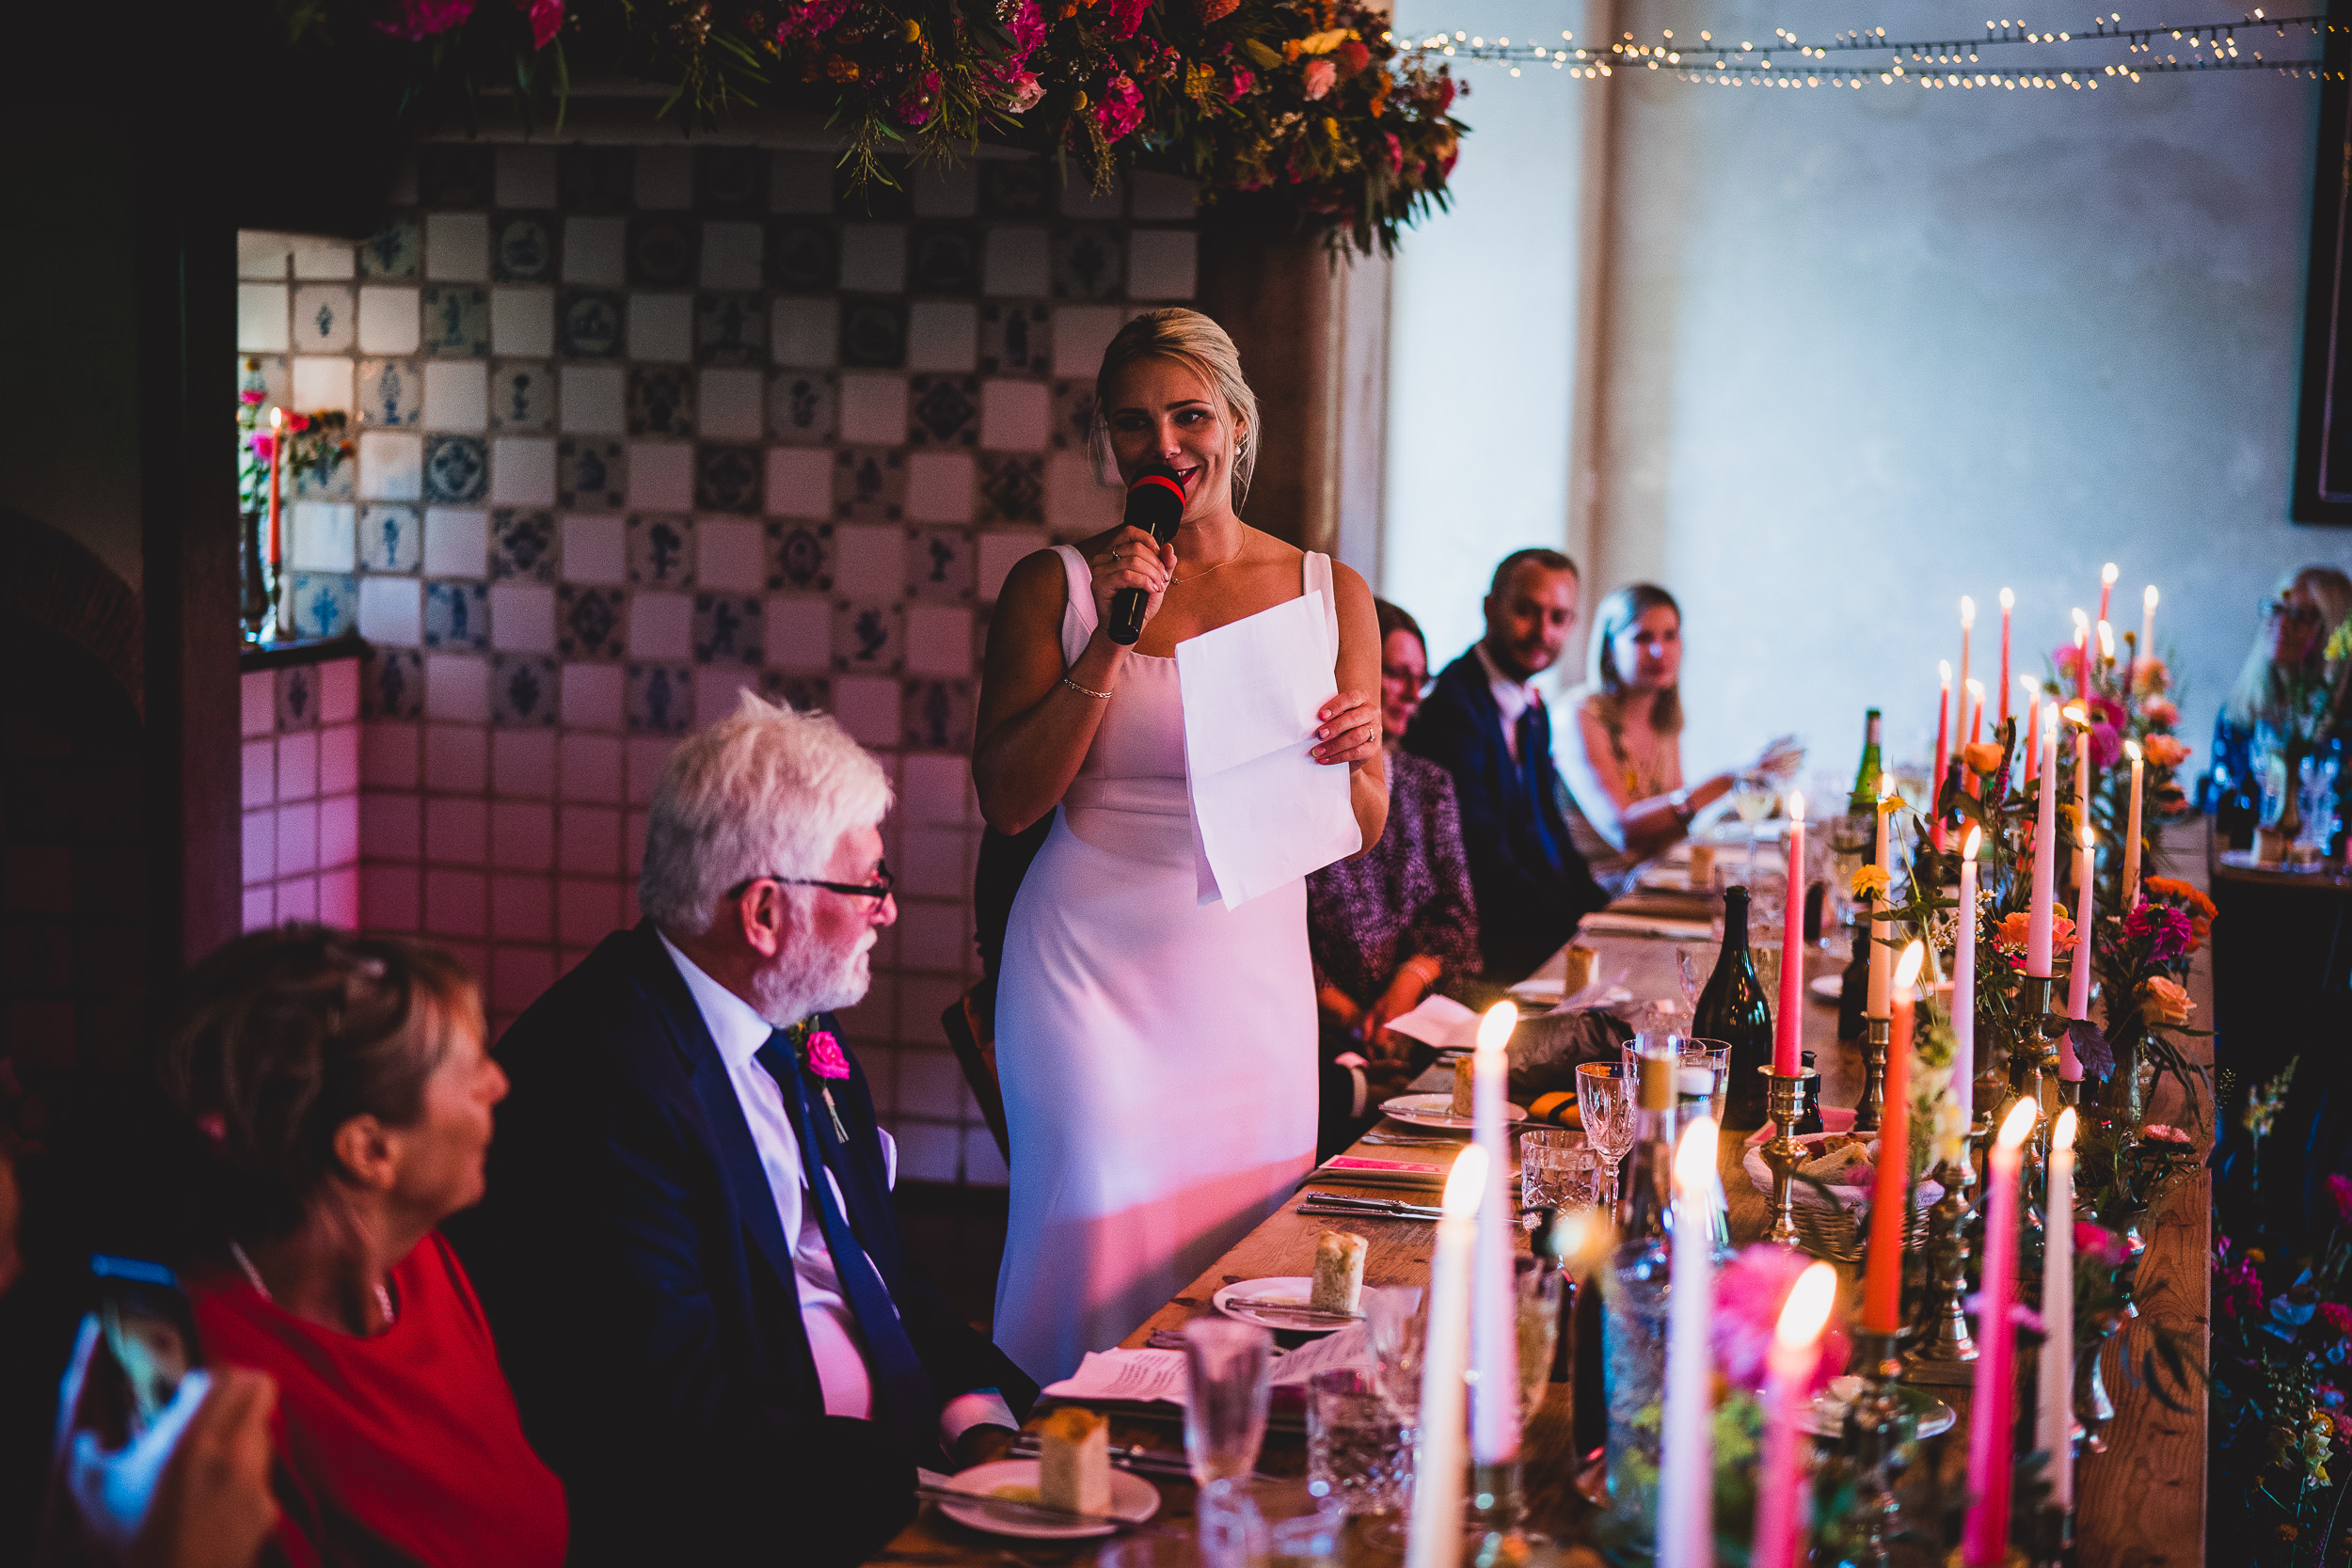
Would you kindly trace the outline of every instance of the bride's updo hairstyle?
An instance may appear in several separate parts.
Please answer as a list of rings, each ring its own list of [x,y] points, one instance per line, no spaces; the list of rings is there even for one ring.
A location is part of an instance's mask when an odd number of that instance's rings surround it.
[[[1107,346],[1098,375],[1090,438],[1099,469],[1111,472],[1107,418],[1112,383],[1131,365],[1145,358],[1171,359],[1195,371],[1224,400],[1229,419],[1239,431],[1232,471],[1232,504],[1237,512],[1244,502],[1257,459],[1259,423],[1256,399],[1243,373],[1237,349],[1225,330],[1209,316],[1189,309],[1171,308],[1145,311],[1121,327]]]

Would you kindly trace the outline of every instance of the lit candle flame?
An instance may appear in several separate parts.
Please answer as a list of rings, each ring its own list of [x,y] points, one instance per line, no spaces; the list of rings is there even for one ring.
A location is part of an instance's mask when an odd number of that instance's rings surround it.
[[[2088,826],[2084,826],[2080,831],[2080,841],[2082,848],[2088,851],[2095,847],[2095,835],[2093,830]]]
[[[2000,1148],[2013,1150],[2025,1141],[2038,1118],[2038,1105],[2033,1100],[2025,1099],[2018,1101],[2004,1120],[1997,1133],[1996,1142]],[[1448,1208],[1452,1207],[1452,1192],[1449,1186]],[[1458,1160],[1454,1170],[1458,1179],[1460,1164]]]
[[[2089,721],[2085,708],[2079,702],[2066,704],[2061,712],[2069,722],[2078,725],[2087,725]]]
[[[2071,610],[2071,615],[2079,632],[2087,631],[2090,622],[2087,612],[2078,606]]]
[[[2116,563],[2108,562],[2104,566],[2101,576],[2103,584],[2111,587],[2120,578],[2120,569]]]
[[[1789,1291],[1777,1321],[1774,1338],[1777,1344],[1794,1351],[1815,1341],[1821,1334],[1836,1294],[1836,1274],[1826,1262],[1816,1261],[1804,1270]]]
[[[2051,1145],[2054,1151],[2072,1149],[2075,1140],[2077,1115],[2075,1109],[2070,1106],[2061,1109],[2054,1121],[2051,1136]]]
[[[2115,657],[2113,630],[2109,622],[2103,620],[2098,623],[2097,629],[2102,659],[2111,662]]]
[[[283,418],[283,412],[281,408],[273,405],[269,413],[269,420],[274,432],[278,430],[282,427]]]
[[[1972,596],[1963,595],[1960,601],[1961,618],[1963,627],[1972,627],[1977,615],[1977,606]]]
[[[2140,747],[2137,740],[2125,740],[2124,745],[2124,750],[2131,760],[2137,763],[2141,760],[2142,754]]]
[[[1804,819],[1804,800],[1801,792],[1791,790],[1787,798],[1788,813],[1793,822],[1802,823]]]
[[[1925,958],[1924,943],[1915,938],[1904,950],[1898,961],[1893,977],[1895,988],[1907,990],[1913,988]]]
[[[1454,1163],[1444,1191],[1441,1212],[1447,1219],[1468,1219],[1475,1216],[1486,1185],[1489,1161],[1486,1149],[1472,1143],[1464,1148]]]
[[[2017,677],[2020,688],[2030,697],[2039,697],[2042,691],[2039,684],[2032,676],[2021,675]]]
[[[2014,595],[2011,589],[2005,587],[1999,593],[1999,601],[2004,611],[2012,610],[2014,604]]]
[[[1972,862],[1977,858],[1982,837],[1982,830],[1980,826],[1972,825],[1963,847],[1963,859]]]
[[[2152,612],[2159,605],[2160,595],[2155,585],[2151,584],[2146,587],[2143,594],[2143,609]]]
[[[1710,1195],[1717,1171],[1718,1127],[1711,1117],[1703,1115],[1694,1118],[1685,1130],[1679,1141],[1674,1163],[1674,1180],[1677,1193],[1691,1196]]]
[[[1475,1050],[1481,1055],[1503,1050],[1518,1021],[1518,1009],[1510,1000],[1504,1000],[1497,1003],[1483,1015],[1476,1034]]]
[[[1939,660],[1938,665],[1940,680],[1945,687],[1948,688],[1951,682],[1952,674],[1951,665],[1948,660]]]

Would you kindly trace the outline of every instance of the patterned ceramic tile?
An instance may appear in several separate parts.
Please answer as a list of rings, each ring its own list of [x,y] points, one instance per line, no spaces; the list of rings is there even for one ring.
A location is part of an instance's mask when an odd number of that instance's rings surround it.
[[[971,598],[973,587],[973,545],[970,531],[960,529],[922,529],[909,531],[909,594],[920,600],[960,602]]]
[[[550,361],[524,359],[499,359],[490,363],[487,422],[490,429],[510,433],[550,432],[556,427],[558,372]]]
[[[700,223],[690,214],[653,214],[632,219],[628,230],[628,277],[632,286],[686,287],[695,284],[699,253]]]
[[[619,357],[625,342],[626,310],[624,296],[614,292],[572,289],[564,291],[559,297],[556,333],[558,353],[565,357],[598,359]]]
[[[898,522],[903,516],[906,480],[903,454],[896,449],[839,449],[834,457],[834,516],[837,521]]]
[[[630,664],[627,666],[626,709],[628,729],[632,733],[684,734],[691,726],[692,716],[692,666],[681,664]]]
[[[788,706],[803,712],[828,711],[832,703],[831,681],[825,677],[785,673],[777,671],[769,671],[762,673],[759,688],[761,695],[771,703]]]
[[[897,674],[903,657],[903,614],[896,605],[874,603],[843,603],[835,606],[834,616],[834,667],[836,673]]]
[[[382,426],[413,426],[419,423],[422,410],[422,367],[416,359],[362,359],[358,366],[356,415],[361,422]]]
[[[691,587],[693,581],[691,553],[693,522],[689,517],[656,515],[633,515],[628,519],[627,545],[629,581],[640,586],[676,589]]]
[[[1117,298],[1124,282],[1124,247],[1118,230],[1103,225],[1057,226],[1051,238],[1053,293],[1057,299],[1106,300]]]
[[[492,579],[551,583],[557,579],[556,523],[552,514],[546,511],[501,507],[491,514],[490,565]]]
[[[703,365],[755,366],[767,361],[768,312],[766,303],[758,293],[706,291],[698,294],[695,309],[695,359]]]
[[[557,503],[566,509],[617,509],[625,504],[627,486],[627,447],[618,441],[590,437],[566,437],[558,446]]]
[[[634,150],[625,147],[602,147],[573,145],[562,148],[559,162],[559,201],[566,212],[599,214],[626,211],[632,202],[634,186]]]
[[[486,443],[482,437],[459,436],[432,436],[425,438],[423,461],[423,499],[430,504],[462,504],[481,499],[486,495],[488,483],[488,455]]]
[[[421,654],[416,650],[371,645],[362,662],[363,716],[389,720],[413,720],[421,715],[423,690]]]
[[[767,157],[760,150],[745,147],[705,147],[696,150],[694,176],[695,209],[709,216],[750,217],[764,213],[769,186]]]
[[[353,458],[329,451],[318,466],[308,467],[294,477],[285,490],[293,499],[341,501],[350,500],[355,496],[358,466]]]
[[[980,383],[976,376],[916,376],[911,384],[907,439],[911,445],[970,447],[978,439]]]
[[[1084,451],[1089,449],[1094,406],[1094,388],[1091,382],[1073,379],[1053,382],[1049,426],[1051,446],[1058,450]]]
[[[696,448],[695,481],[695,507],[701,511],[758,515],[765,458],[759,447],[704,443]]]
[[[421,226],[414,214],[395,217],[358,247],[358,275],[365,279],[413,279],[419,276],[421,249]]]
[[[979,367],[984,374],[1044,373],[1051,365],[1050,309],[1042,305],[991,302],[981,307]]]
[[[421,548],[421,522],[418,509],[408,506],[376,504],[364,507],[359,511],[358,537],[358,563],[362,569],[372,574],[412,573],[419,569]]]
[[[489,619],[486,584],[476,581],[436,581],[426,583],[423,616],[423,639],[426,649],[448,651],[469,650],[483,651],[488,647]]]
[[[979,277],[979,234],[976,225],[949,223],[916,225],[910,237],[907,288],[910,293],[932,295],[970,295],[977,292]]]
[[[692,639],[693,656],[697,663],[723,663],[755,667],[761,663],[762,606],[758,598],[702,594],[695,596]]]
[[[909,680],[903,686],[904,745],[909,748],[967,752],[971,747],[975,695],[974,683],[961,680]]]
[[[421,293],[423,327],[422,351],[431,356],[483,357],[490,352],[489,295],[485,288],[463,285],[427,285]]]
[[[553,282],[559,275],[558,235],[560,220],[551,213],[533,212],[502,214],[494,218],[491,234],[492,278],[501,282]]]
[[[1003,219],[1024,219],[1041,217],[1052,211],[1052,173],[1044,164],[993,160],[981,166],[981,210],[986,216]]]
[[[619,660],[624,653],[625,601],[623,590],[564,584],[558,589],[558,651],[564,658],[602,661]]]
[[[356,301],[354,290],[348,286],[318,284],[294,289],[293,296],[293,345],[297,354],[333,354],[348,352],[354,343]]]
[[[868,368],[899,368],[905,363],[908,317],[905,300],[864,298],[843,301],[840,313],[840,362],[846,366]]]
[[[1044,480],[1042,456],[984,453],[979,458],[980,475],[977,490],[979,504],[977,521],[984,525],[1043,523]]]
[[[768,587],[773,592],[789,589],[821,592],[831,588],[831,524],[771,522],[767,526]]]
[[[356,614],[357,586],[355,578],[342,574],[293,573],[291,577],[294,628],[298,636],[328,638],[351,633]]]
[[[282,356],[241,356],[238,360],[237,377],[240,393],[260,392],[262,407],[292,405],[290,362]]]
[[[281,668],[273,673],[276,729],[281,734],[319,728],[319,673],[318,666],[294,665]]]
[[[683,366],[636,365],[629,369],[627,392],[628,430],[633,436],[645,435],[689,436],[694,435],[695,380],[692,371]]]
[[[824,372],[780,369],[771,372],[768,391],[768,430],[772,439],[795,445],[821,445],[832,439],[837,424],[838,392],[836,376]]]
[[[764,251],[766,276],[771,287],[788,292],[816,293],[830,291],[834,285],[838,275],[838,236],[834,224],[829,219],[814,217],[792,217],[771,220],[768,228]]]
[[[553,727],[557,717],[559,682],[556,659],[538,656],[494,654],[491,658],[490,694],[492,724],[501,727]]]
[[[494,198],[494,148],[480,144],[437,143],[419,146],[416,155],[418,198],[428,208],[469,208],[488,206]]]

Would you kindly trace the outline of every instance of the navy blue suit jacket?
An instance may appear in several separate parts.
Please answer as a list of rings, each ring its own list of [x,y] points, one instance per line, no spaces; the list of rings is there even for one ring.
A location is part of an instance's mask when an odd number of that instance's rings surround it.
[[[485,1203],[447,1225],[488,1312],[531,1440],[567,1485],[574,1563],[859,1562],[912,1517],[914,1456],[899,1450],[884,1424],[828,1417],[802,1317],[787,1240],[735,1090],[684,981],[649,923],[612,935],[509,1028],[495,1053],[513,1084],[498,1113]],[[1037,1388],[983,1336],[957,1318],[903,1256],[867,1083],[852,1056],[850,1079],[834,1088],[856,1169],[838,1172],[850,1222],[891,1294],[941,1402],[975,1388],[995,1387],[1022,1413]]]
[[[1562,804],[1565,787],[1551,763],[1549,710],[1535,708],[1534,720],[1546,785],[1532,801],[1518,765],[1512,757],[1485,666],[1473,648],[1447,666],[1416,714],[1402,743],[1406,751],[1444,767],[1453,778],[1460,812],[1465,855],[1476,905],[1485,980],[1507,987],[1525,977],[1570,940],[1583,916],[1609,902],[1571,842]],[[1539,811],[1558,852],[1548,856],[1534,827]]]

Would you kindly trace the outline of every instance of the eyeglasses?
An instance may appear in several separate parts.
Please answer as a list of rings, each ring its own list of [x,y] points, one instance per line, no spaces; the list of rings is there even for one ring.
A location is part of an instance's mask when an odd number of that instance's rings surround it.
[[[731,899],[739,898],[758,881],[771,881],[783,885],[814,887],[844,895],[873,898],[878,906],[892,895],[896,879],[884,861],[878,861],[875,873],[878,880],[870,884],[857,884],[810,879],[790,878],[763,874],[747,879],[727,890],[726,896]]]
[[[2296,625],[2310,625],[2321,619],[2321,612],[2316,607],[2285,599],[2274,598],[2264,601],[2262,610],[2266,619],[2285,619]]]
[[[1406,668],[1384,664],[1381,669],[1381,675],[1384,681],[1392,681],[1414,689],[1419,696],[1425,697],[1435,686],[1435,681],[1424,673]]]

